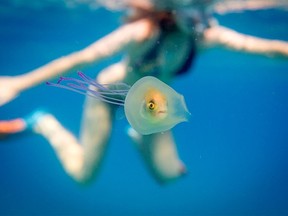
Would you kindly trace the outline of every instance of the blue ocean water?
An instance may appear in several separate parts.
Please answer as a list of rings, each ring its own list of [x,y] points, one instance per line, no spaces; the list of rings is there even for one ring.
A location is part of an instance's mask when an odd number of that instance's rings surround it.
[[[180,156],[188,167],[189,174],[176,182],[164,186],[157,184],[147,171],[140,157],[125,134],[126,120],[117,120],[107,156],[98,178],[90,186],[80,186],[64,173],[51,148],[43,138],[30,134],[24,134],[0,141],[0,215],[200,215],[288,215],[288,99],[288,59],[276,59],[234,52],[218,48],[214,48],[199,54],[195,64],[190,73],[175,80],[171,85],[184,95],[192,115],[191,122],[176,126],[174,131]],[[94,11],[83,9],[65,9],[56,7],[39,9],[12,8],[0,11],[0,75],[18,75],[38,67],[56,58],[82,48],[116,28],[119,24],[119,15],[102,9]],[[29,90],[12,102],[0,108],[0,119],[10,119],[25,115],[38,108],[45,108],[58,117],[73,133],[78,134],[84,97],[67,91],[51,88],[43,84]],[[259,12],[250,12],[226,15],[218,18],[221,24],[245,33],[266,38],[274,38],[288,41],[288,12],[279,10],[266,10]],[[86,74],[93,76],[104,67],[121,58],[117,56],[85,69]]]

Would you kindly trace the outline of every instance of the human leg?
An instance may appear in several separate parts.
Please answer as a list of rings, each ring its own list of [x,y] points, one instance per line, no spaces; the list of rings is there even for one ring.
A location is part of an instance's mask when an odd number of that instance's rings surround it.
[[[46,112],[42,110],[36,110],[36,111],[27,116],[14,119],[4,120],[0,120],[0,135],[1,137],[5,137],[7,135],[12,135],[30,130],[32,129],[32,126],[39,117],[46,114]]]
[[[185,166],[179,158],[171,130],[163,133],[157,133],[143,136],[131,128],[128,130],[128,134],[140,152],[147,166],[151,173],[154,177],[159,183],[165,183],[176,179],[182,176],[187,172]]]
[[[112,124],[111,110],[109,106],[99,101],[95,102],[91,102],[87,99],[83,116],[83,123],[82,130],[86,130],[81,137],[80,143],[73,134],[63,127],[59,121],[51,114],[47,114],[38,119],[33,128],[34,132],[41,135],[50,143],[65,171],[74,179],[79,182],[84,183],[88,182],[94,177],[103,158],[111,130]]]
[[[82,182],[90,181],[96,174],[104,157],[112,126],[113,114],[114,109],[113,106],[90,97],[87,97],[85,102],[82,125],[80,138],[80,142],[78,142],[74,135],[64,128],[61,124],[53,115],[49,114],[41,117],[37,122],[33,128],[34,132],[39,134],[46,138],[51,145],[66,172],[77,181]],[[118,74],[125,74],[120,68],[124,69],[120,63],[108,68],[102,71],[97,78],[99,82],[106,83],[111,83],[123,78]],[[110,74],[116,74],[113,76]]]

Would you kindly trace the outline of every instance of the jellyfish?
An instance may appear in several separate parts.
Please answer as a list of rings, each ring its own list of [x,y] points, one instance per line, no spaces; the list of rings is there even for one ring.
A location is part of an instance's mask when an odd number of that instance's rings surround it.
[[[151,76],[145,76],[134,83],[134,85],[130,86],[125,83],[102,84],[98,83],[91,78],[81,72],[77,72],[80,79],[65,77],[60,77],[57,83],[53,83],[47,82],[47,85],[67,89],[75,92],[93,97],[104,102],[119,106],[124,106],[124,112],[127,119],[132,128],[133,128],[142,135],[147,135],[155,133],[167,131],[179,123],[188,121],[190,114],[186,105],[183,95],[179,94],[172,88],[163,82],[156,78]]]

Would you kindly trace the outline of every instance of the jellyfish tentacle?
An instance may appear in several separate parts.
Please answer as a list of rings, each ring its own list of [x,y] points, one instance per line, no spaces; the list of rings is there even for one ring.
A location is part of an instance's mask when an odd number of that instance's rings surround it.
[[[86,93],[72,88],[61,84],[57,84],[49,82],[46,82],[46,85],[54,87],[66,89],[80,94],[86,95]],[[93,97],[96,97],[97,99],[97,97],[93,95],[94,96],[90,95]]]
[[[85,95],[91,96],[105,102],[121,106],[124,106],[126,96],[128,92],[131,87],[128,85],[124,83],[101,84],[96,82],[96,81],[81,72],[78,72],[78,75],[82,80],[76,78],[66,77],[60,77],[56,84],[50,83],[48,81],[47,85],[63,88],[69,90]]]
[[[119,87],[124,89],[119,89],[119,91],[128,91],[131,87],[132,86],[128,85],[125,83],[117,82],[119,83],[105,84],[101,84],[101,85],[106,87],[107,85],[107,88],[112,87],[117,88],[115,87]]]
[[[100,84],[96,82],[90,78],[89,83],[86,74],[85,76],[85,80],[83,81],[75,78],[67,77],[60,77],[56,84],[58,84],[62,83],[64,81],[71,81],[77,83],[82,86],[85,85],[91,85],[101,90],[105,90],[105,94],[110,94],[107,92],[112,92],[112,94],[117,93],[122,93],[126,95],[129,90],[132,87],[124,83],[103,84]],[[125,89],[114,89],[115,87],[121,87]],[[111,89],[109,88],[114,87],[113,89]],[[82,75],[84,75],[83,73]],[[82,76],[81,77],[82,79]]]
[[[88,87],[84,86],[79,86],[75,84],[71,83],[69,83],[66,85],[72,88],[72,89],[76,89],[81,90],[92,93],[93,95],[97,95],[99,97],[104,99],[108,101],[115,102],[123,103],[123,105],[125,100],[123,99],[114,98],[110,96],[106,96],[101,93],[103,92],[100,92],[93,90]],[[122,96],[120,95],[116,93],[112,93],[109,95]],[[121,95],[123,96],[125,95]]]
[[[124,104],[125,99],[121,99],[110,97],[112,96],[107,96],[103,95],[103,92],[99,92],[91,89],[83,84],[84,83],[79,83],[78,85],[73,83],[68,83],[65,85],[61,84],[60,85],[61,81],[66,80],[61,78],[59,82],[56,84],[48,82],[45,83],[50,86],[66,89],[83,95],[88,95],[104,102],[120,106],[123,106]],[[123,93],[121,94],[120,94],[116,92],[114,93],[112,93],[109,95],[122,96],[126,97],[125,96],[127,95]],[[73,78],[69,78],[69,80],[73,79],[73,81],[77,81],[78,82],[79,80]]]
[[[109,89],[101,84],[98,83],[94,81],[94,80],[83,73],[82,72],[78,72],[78,75],[81,79],[85,81],[85,83],[92,85],[102,90],[109,90]],[[78,81],[77,78],[76,80]]]
[[[115,91],[116,90],[112,90],[109,88],[114,87],[121,87],[126,89],[120,89],[116,91],[120,91],[127,91],[132,87],[130,86],[125,83],[120,83],[104,84],[100,84],[98,83],[94,80],[88,76],[81,72],[78,72],[78,76],[83,80],[87,82],[87,83],[92,85],[102,90],[113,91]],[[73,79],[72,77],[71,79]],[[82,80],[81,82],[83,82]]]
[[[64,81],[70,81],[83,84],[86,85],[91,85],[99,89],[107,91],[105,90],[110,90],[108,89],[104,86],[98,83],[93,80],[92,82],[92,80],[90,81],[86,80],[81,77],[83,80],[84,81],[75,78],[65,77],[60,77],[60,78],[57,83],[59,84]]]
[[[67,90],[75,92],[79,94],[86,95],[87,95],[101,101],[112,104],[120,106],[123,106],[124,104],[124,102],[117,102],[111,101],[101,97],[98,92],[94,92],[88,91],[90,92],[85,92],[75,89],[71,87],[59,84],[49,83],[51,82],[46,82],[47,85],[59,88],[67,89]]]

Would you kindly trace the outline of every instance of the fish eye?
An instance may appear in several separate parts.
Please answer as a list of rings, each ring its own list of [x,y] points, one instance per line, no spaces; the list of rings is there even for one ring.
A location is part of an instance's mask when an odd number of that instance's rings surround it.
[[[154,102],[152,101],[150,101],[147,105],[148,109],[152,111],[154,110],[156,106]]]

